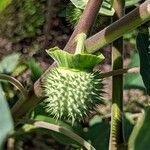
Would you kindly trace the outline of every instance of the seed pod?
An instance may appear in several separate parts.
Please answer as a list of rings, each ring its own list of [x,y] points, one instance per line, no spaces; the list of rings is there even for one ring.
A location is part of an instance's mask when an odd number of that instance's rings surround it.
[[[101,56],[97,56],[89,54],[78,54],[76,55],[70,54],[66,52],[58,50],[53,50],[47,52],[58,62],[59,66],[59,67],[52,69],[48,74],[43,86],[43,89],[46,97],[47,97],[44,101],[46,105],[46,111],[52,115],[57,119],[59,119],[63,118],[69,120],[71,120],[73,124],[75,120],[79,121],[89,113],[95,106],[96,105],[101,103],[102,97],[102,80],[100,76],[100,74],[90,71],[92,67],[103,59],[102,54]],[[83,61],[86,60],[86,56],[89,61],[85,62]]]

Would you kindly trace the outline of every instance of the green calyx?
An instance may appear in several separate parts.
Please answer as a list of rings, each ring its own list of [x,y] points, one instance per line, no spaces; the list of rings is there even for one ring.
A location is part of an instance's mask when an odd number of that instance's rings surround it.
[[[63,51],[57,47],[55,47],[48,50],[47,49],[47,53],[55,60],[58,65],[58,66],[66,68],[81,70],[89,70],[93,69],[95,65],[99,64],[104,58],[104,56],[102,54],[98,56],[90,54],[71,54],[65,51]]]

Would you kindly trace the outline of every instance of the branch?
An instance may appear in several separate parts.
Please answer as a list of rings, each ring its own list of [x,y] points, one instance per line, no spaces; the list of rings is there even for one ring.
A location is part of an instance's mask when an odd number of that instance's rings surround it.
[[[127,68],[115,70],[103,73],[101,73],[101,77],[103,78],[112,77],[110,76],[115,76],[127,73],[135,73],[135,74],[140,72],[140,68],[138,67],[134,67],[136,68]]]
[[[102,3],[102,0],[89,0],[83,13],[76,27],[75,28],[75,29],[70,38],[64,49],[64,50],[73,52],[74,50],[75,49],[70,49],[71,46],[75,44],[75,38],[77,35],[78,34],[82,33],[82,32],[86,34],[87,35],[88,35],[93,25],[97,15],[99,11],[100,7]]]
[[[109,143],[109,149],[114,149],[119,150],[119,146],[124,143],[123,121],[122,117],[123,111],[123,74],[119,74],[121,75],[113,76],[112,79],[112,98],[111,115],[112,113],[111,120],[110,138]],[[115,40],[112,44],[112,69],[114,70],[119,69],[123,69],[123,58],[124,48],[123,37],[118,38],[120,39]],[[115,10],[115,14],[113,17],[113,21],[116,21],[123,17],[125,12],[125,0],[113,0],[113,6]]]
[[[121,37],[126,33],[127,33],[132,30],[138,27],[147,21],[150,20],[150,0],[147,0],[137,8],[132,11],[117,21],[113,23],[99,32],[93,36],[89,38],[85,41],[85,46],[88,53],[92,53],[100,49],[106,45],[112,42]]]
[[[20,82],[13,77],[10,76],[5,74],[0,74],[0,80],[4,80],[9,82],[15,86],[21,93],[23,97],[23,99],[25,99],[27,95],[27,91],[26,90]]]

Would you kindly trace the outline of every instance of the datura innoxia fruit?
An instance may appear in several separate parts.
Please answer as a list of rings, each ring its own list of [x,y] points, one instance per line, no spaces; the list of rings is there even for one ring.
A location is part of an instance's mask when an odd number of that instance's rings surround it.
[[[79,121],[89,113],[93,109],[95,105],[101,103],[102,97],[101,92],[102,94],[102,80],[99,73],[98,73],[91,71],[92,67],[103,59],[103,56],[97,56],[89,54],[81,54],[73,55],[75,54],[70,54],[61,50],[58,50],[58,48],[54,48],[49,51],[48,52],[53,59],[58,63],[58,67],[51,70],[48,74],[43,86],[44,90],[44,93],[47,98],[43,101],[46,105],[46,111],[52,115],[57,119],[63,118],[64,119],[71,120],[73,124],[75,120]]]

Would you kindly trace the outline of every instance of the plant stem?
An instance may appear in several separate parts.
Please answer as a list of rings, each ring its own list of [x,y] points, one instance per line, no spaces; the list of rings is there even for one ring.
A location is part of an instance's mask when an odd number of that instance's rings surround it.
[[[119,69],[107,72],[101,73],[100,74],[102,78],[106,78],[112,76],[116,76],[121,75],[125,73],[139,73],[140,72],[140,68],[139,67],[135,67],[133,68],[129,68]]]
[[[33,90],[31,90],[28,94],[28,95],[24,101],[20,101],[14,105],[12,109],[11,110],[14,121],[17,123],[19,119],[21,119],[39,103],[45,98],[38,97],[35,95]]]
[[[112,76],[112,97],[111,118],[111,130],[110,137],[109,150],[119,150],[121,144],[122,145],[124,143],[123,128],[123,89],[123,75]],[[123,52],[124,46],[123,41],[123,37],[120,38],[113,42],[112,49],[112,66],[113,70],[120,69],[124,68],[123,67]],[[123,0],[114,0],[113,2],[113,6],[115,10],[115,14],[113,18],[113,21],[115,21],[119,19],[123,16],[124,16],[125,8],[125,1]]]
[[[85,50],[84,45],[84,41],[85,41],[87,36],[86,35],[85,33],[81,33],[77,35],[76,38],[76,43],[77,43],[76,47],[75,54],[79,54],[84,53],[84,48]]]
[[[27,91],[26,90],[20,82],[14,78],[8,75],[2,74],[0,74],[0,80],[4,80],[9,82],[15,86],[17,89],[18,87],[18,89],[21,93],[23,97],[24,100],[27,96]]]
[[[71,47],[75,44],[76,46],[75,40],[76,36],[81,33],[85,33],[88,36],[93,25],[99,11],[100,7],[102,3],[102,0],[89,0],[79,21],[76,27],[75,28],[75,29],[70,38],[64,49],[65,50],[70,52],[74,52],[74,49],[69,48]]]
[[[96,34],[93,36],[89,38],[85,41],[85,46],[86,50],[88,53],[92,53],[100,49],[106,45],[121,37],[126,33],[127,33],[136,28],[147,21],[150,20],[150,8],[149,10],[150,4],[150,0],[146,0],[143,4],[139,5],[139,7],[135,9],[117,21],[116,21]],[[73,49],[73,47],[69,47],[72,49]]]

